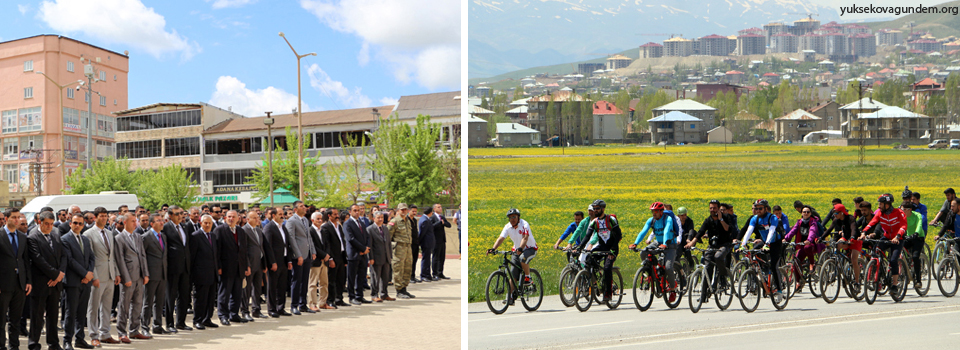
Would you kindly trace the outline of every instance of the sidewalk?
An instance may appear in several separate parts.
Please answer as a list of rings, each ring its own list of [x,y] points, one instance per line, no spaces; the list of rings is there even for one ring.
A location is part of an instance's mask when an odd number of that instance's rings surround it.
[[[430,349],[459,349],[461,344],[461,260],[449,260],[445,267],[445,273],[453,279],[436,282],[414,284],[407,289],[416,299],[342,307],[337,310],[323,310],[319,313],[277,318],[258,319],[253,323],[239,324],[200,331],[196,330],[172,335],[160,335],[151,340],[141,340],[120,346],[108,345],[112,349],[180,349],[237,350],[242,349],[275,350],[293,348],[315,349],[339,348]],[[395,296],[395,289],[390,285],[389,290],[391,296]],[[115,326],[112,333],[116,336]]]

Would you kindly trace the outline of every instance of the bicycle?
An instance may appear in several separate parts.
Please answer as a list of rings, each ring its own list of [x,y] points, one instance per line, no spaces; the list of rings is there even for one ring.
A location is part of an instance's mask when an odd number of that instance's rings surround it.
[[[689,278],[688,289],[688,301],[690,308],[693,313],[697,313],[701,308],[703,303],[712,295],[718,308],[722,311],[728,309],[732,301],[733,291],[733,279],[728,269],[726,276],[718,276],[716,269],[716,264],[711,260],[704,258],[708,254],[713,254],[720,250],[715,248],[702,249],[694,247],[690,250],[701,252],[702,256],[698,265],[694,269]]]
[[[676,308],[680,303],[685,291],[686,279],[682,268],[673,268],[676,276],[673,286],[670,291],[667,291],[669,283],[665,275],[665,269],[662,255],[663,249],[657,248],[649,248],[649,254],[635,274],[633,281],[633,295],[634,303],[640,311],[647,311],[651,305],[654,298],[663,297],[667,306],[671,309]],[[644,249],[634,248],[633,252],[639,252]],[[672,295],[674,300],[670,301]],[[654,255],[659,256],[654,259]]]
[[[789,297],[791,298],[802,289],[805,284],[808,284],[812,295],[816,298],[821,297],[819,288],[814,288],[819,286],[819,275],[816,260],[813,265],[808,264],[804,265],[800,264],[796,256],[796,250],[795,246],[804,246],[811,243],[804,241],[800,243],[791,242],[789,243],[784,243],[783,264],[783,269],[789,272],[789,276],[783,276],[793,285],[793,289]],[[800,276],[799,280],[796,276]]]
[[[929,246],[925,243],[919,256],[920,264],[920,279],[921,285],[919,286],[915,283],[914,284],[914,288],[919,296],[924,297],[928,294],[932,277],[932,269],[930,263]],[[906,248],[901,252],[901,261],[905,261],[908,269],[906,274],[911,282],[916,282],[915,280],[912,257]]]
[[[865,249],[863,253],[869,257],[867,262],[866,273],[863,277],[865,298],[868,304],[872,305],[876,300],[878,295],[886,292],[892,281],[892,273],[886,258],[886,252],[880,248],[880,243],[890,243],[889,241],[876,239],[864,239],[864,244],[870,243],[874,246],[870,249]],[[901,273],[901,277],[897,283],[898,293],[890,293],[895,302],[901,302],[905,296],[907,276],[902,276],[904,272],[909,271],[903,259],[899,259],[898,263]]]
[[[953,246],[958,243],[958,238],[950,238],[940,237],[938,240],[938,245],[942,242],[946,248],[946,252],[937,269],[936,277],[942,294],[947,297],[953,297],[957,292],[958,286],[960,286],[960,263],[958,263],[958,254]]]
[[[560,249],[567,253],[568,264],[562,269],[559,275],[558,285],[559,294],[562,304],[567,307],[571,307],[575,305],[574,286],[576,275],[583,269],[577,257],[576,250],[572,250]]]
[[[948,253],[946,245],[948,244],[942,240],[938,240],[930,256],[931,266],[939,266],[940,262],[945,258]],[[944,233],[944,237],[949,238],[955,238],[955,233],[948,231]],[[938,227],[942,226],[942,223],[938,223],[933,225],[934,227]]]
[[[736,283],[737,291],[737,295],[743,308],[746,312],[751,313],[756,310],[762,298],[769,297],[777,310],[783,310],[786,306],[789,300],[791,294],[792,284],[783,276],[791,272],[781,268],[779,269],[780,279],[780,284],[783,289],[782,293],[776,293],[773,291],[774,287],[774,282],[772,274],[764,273],[762,267],[765,266],[773,266],[770,268],[777,268],[776,263],[763,258],[769,253],[759,249],[753,249],[745,250],[741,249],[741,251],[749,263],[747,269],[743,271]],[[759,278],[762,272],[765,278]],[[757,297],[754,301],[751,297],[753,296]]]
[[[515,253],[511,251],[498,251],[489,254],[503,255],[503,261],[496,271],[492,272],[487,280],[485,293],[487,306],[494,314],[503,314],[514,301],[519,298],[526,311],[536,311],[542,303],[543,293],[543,283],[539,273],[536,269],[530,268],[530,282],[525,282],[522,276],[517,280],[510,279],[509,269],[510,265],[517,269],[521,269],[520,265],[512,261],[509,257]],[[511,292],[509,292],[511,286],[520,286]]]
[[[603,276],[603,266],[599,263],[611,253],[607,251],[600,252],[588,252],[585,266],[577,274],[575,278],[573,298],[577,309],[582,312],[587,311],[594,302],[600,304],[603,298],[602,289],[599,284]],[[621,303],[623,294],[622,291],[623,281],[619,267],[614,266],[612,270],[612,284],[611,299],[605,303],[609,309],[616,309]]]
[[[821,254],[821,258],[824,262],[819,272],[819,287],[822,297],[828,304],[836,301],[841,287],[845,290],[847,296],[857,301],[863,300],[861,281],[856,279],[851,261],[845,252],[838,247],[839,241],[833,241],[831,240],[826,242],[828,247],[824,251],[825,254]],[[861,255],[858,259],[861,267],[866,265],[866,261]]]

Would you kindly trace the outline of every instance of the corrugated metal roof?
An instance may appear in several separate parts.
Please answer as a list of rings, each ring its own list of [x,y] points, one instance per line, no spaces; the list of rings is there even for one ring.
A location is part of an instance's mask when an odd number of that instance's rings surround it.
[[[302,126],[309,126],[347,124],[377,121],[373,112],[373,108],[377,108],[383,118],[387,117],[394,108],[391,104],[390,106],[325,111],[309,112],[302,113]],[[267,127],[263,124],[264,117],[255,117],[253,118],[236,118],[228,120],[205,130],[205,134],[246,131],[253,130],[266,130]],[[282,115],[272,115],[275,121],[272,127],[273,129],[282,130],[286,127],[297,127],[297,114],[284,114]]]
[[[468,123],[478,122],[483,123],[488,123],[487,121],[481,118],[476,117],[471,115],[468,119]]]
[[[680,99],[682,100],[677,100],[660,107],[654,109],[654,111],[666,110],[671,111],[694,110],[700,110],[715,111],[716,109],[707,105],[700,103],[690,99]]]
[[[434,118],[446,116],[458,116],[461,112],[460,108],[461,102],[460,97],[462,91],[445,92],[406,96],[401,96],[395,110],[397,112],[399,119],[416,119],[418,114],[428,115]]]
[[[816,116],[802,109],[798,109],[774,120],[821,120],[822,118]]]
[[[893,106],[888,106],[872,113],[860,113],[859,116],[862,119],[878,119],[901,118],[927,118],[928,116],[919,113],[911,112],[899,107]]]
[[[538,131],[517,123],[497,123],[497,134],[510,133],[524,134],[531,133],[539,133]]]
[[[470,112],[468,112],[472,115],[479,114],[493,114],[496,112],[481,107],[479,106],[470,106]]]
[[[698,122],[702,121],[701,119],[697,118],[685,113],[678,111],[673,111],[660,116],[649,119],[648,122],[674,122],[678,121],[681,122],[685,122],[689,121]]]
[[[524,105],[514,108],[509,110],[504,113],[506,114],[517,114],[528,113],[528,106]]]
[[[888,106],[884,104],[869,97],[866,97],[860,100],[855,101],[841,107],[839,108],[842,110],[854,110],[861,109],[861,101],[862,103],[862,110],[878,110]]]

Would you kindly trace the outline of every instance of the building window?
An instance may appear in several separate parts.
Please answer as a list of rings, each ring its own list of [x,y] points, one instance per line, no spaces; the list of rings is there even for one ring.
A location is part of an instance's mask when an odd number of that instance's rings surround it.
[[[11,138],[7,138],[3,140],[3,160],[15,160],[18,158],[19,146],[19,139],[15,137]]]
[[[20,137],[20,150],[22,151],[34,149],[43,149],[43,138],[40,134],[36,136],[28,136]]]
[[[22,132],[37,131],[41,130],[42,126],[42,122],[41,107],[35,107],[31,108],[25,108],[19,110],[19,131]]]
[[[106,81],[106,72],[102,70],[101,69],[99,76],[100,74],[99,80],[104,81]]]
[[[75,95],[75,90],[73,89],[67,89],[67,98],[70,99],[74,99]]]
[[[113,103],[116,107],[117,104],[117,101],[118,100],[114,99],[113,102]]]
[[[115,157],[114,143],[107,141],[96,140],[96,145],[97,157],[100,161],[107,157]]]
[[[74,63],[71,61],[67,61],[67,71],[70,72],[74,72]]]
[[[205,154],[212,155],[220,155],[241,154],[258,153],[263,151],[264,138],[258,137],[253,138],[236,139],[222,140],[205,140]]]
[[[107,100],[107,98],[103,96],[100,96],[100,105],[102,106],[106,106]]]
[[[690,124],[690,129],[695,129],[696,125],[694,124]]]
[[[31,60],[27,60],[29,61],[24,61],[24,68],[23,70],[24,72],[33,71],[33,61]]]
[[[201,109],[195,109],[193,110],[165,112],[121,117],[117,118],[117,131],[133,131],[148,130],[162,128],[169,128],[201,125]]]
[[[117,143],[116,146],[116,152],[117,158],[127,158],[132,159],[161,157],[161,140],[148,140],[146,141],[140,141]]]
[[[113,77],[113,80],[116,81],[117,80],[117,76],[116,73]]]
[[[2,111],[2,133],[13,133],[17,132],[17,110]]]
[[[225,170],[214,170],[205,172],[205,179],[208,181],[212,181],[214,186],[220,186],[241,185],[246,184],[248,178],[252,176],[253,169],[227,169]]]
[[[33,98],[33,88],[31,87],[26,87],[28,88],[24,88],[24,98],[27,99]]]
[[[200,154],[200,137],[190,137],[186,138],[164,139],[165,157],[196,155]]]

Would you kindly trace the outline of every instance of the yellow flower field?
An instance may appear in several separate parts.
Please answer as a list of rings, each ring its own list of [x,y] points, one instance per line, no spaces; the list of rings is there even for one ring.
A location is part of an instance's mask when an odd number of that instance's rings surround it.
[[[773,205],[782,205],[793,224],[799,215],[791,206],[796,199],[811,205],[825,216],[833,198],[840,198],[850,208],[854,197],[862,196],[873,204],[880,193],[889,192],[898,198],[905,185],[921,193],[932,218],[943,204],[943,188],[960,186],[956,174],[960,174],[960,151],[919,149],[897,150],[867,146],[866,166],[857,167],[857,148],[766,144],[762,145],[730,145],[725,153],[723,145],[696,145],[659,147],[627,145],[567,148],[563,157],[557,148],[469,149],[469,273],[468,286],[470,302],[481,301],[486,278],[501,262],[483,252],[493,244],[506,222],[505,213],[511,207],[519,208],[531,227],[540,248],[532,266],[541,272],[548,294],[556,294],[558,274],[565,263],[565,256],[551,247],[572,220],[573,211],[583,211],[596,198],[608,202],[607,213],[618,215],[624,234],[618,264],[626,280],[630,280],[639,265],[639,255],[624,248],[632,242],[650,214],[648,207],[654,200],[687,208],[698,229],[708,212],[707,203],[711,198],[733,204],[742,226],[749,215],[750,203],[759,198],[767,199]]]

